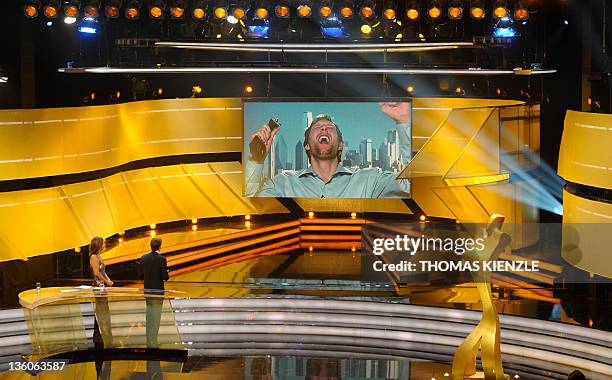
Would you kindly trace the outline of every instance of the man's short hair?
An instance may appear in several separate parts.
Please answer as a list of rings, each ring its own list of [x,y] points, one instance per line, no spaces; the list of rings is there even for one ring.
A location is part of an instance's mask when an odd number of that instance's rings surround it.
[[[309,136],[312,128],[318,121],[323,120],[328,121],[334,125],[338,134],[339,142],[343,143],[343,137],[338,124],[333,121],[331,115],[327,114],[318,114],[312,121],[309,126],[305,131],[304,136],[304,140],[303,144],[305,148],[308,143]],[[338,162],[341,162],[342,149],[340,149],[337,156]],[[305,149],[308,158],[310,161],[310,152]]]
[[[156,238],[152,238],[150,244],[152,251],[158,251],[161,247],[162,243],[162,239],[158,237],[154,237]]]

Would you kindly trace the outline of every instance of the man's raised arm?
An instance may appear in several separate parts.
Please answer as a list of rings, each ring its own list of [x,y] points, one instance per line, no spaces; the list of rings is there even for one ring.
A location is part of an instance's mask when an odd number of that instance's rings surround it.
[[[246,176],[245,192],[247,197],[251,197],[259,194],[258,193],[263,190],[266,180],[264,173],[264,162],[270,151],[270,149],[275,137],[279,130],[278,128],[273,130],[266,124],[251,135],[251,143],[256,139],[261,140],[265,146],[265,154],[261,160],[262,161],[256,161],[253,156],[253,152],[245,152],[247,155],[247,159],[245,164]]]

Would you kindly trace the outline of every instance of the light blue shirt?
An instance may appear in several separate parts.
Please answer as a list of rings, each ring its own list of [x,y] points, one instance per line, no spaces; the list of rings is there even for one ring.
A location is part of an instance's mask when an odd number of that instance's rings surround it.
[[[264,164],[247,161],[247,177],[246,192],[247,196],[264,197],[326,198],[408,198],[410,191],[410,181],[405,179],[396,179],[398,173],[382,170],[378,168],[366,168],[354,170],[339,165],[331,178],[327,183],[310,167],[298,172],[284,172],[266,180],[264,176]],[[410,132],[409,124],[397,124],[398,140],[401,156],[408,161],[411,155]]]

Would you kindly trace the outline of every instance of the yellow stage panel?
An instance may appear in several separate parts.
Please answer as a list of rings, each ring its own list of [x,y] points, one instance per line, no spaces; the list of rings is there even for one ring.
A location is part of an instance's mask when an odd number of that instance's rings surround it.
[[[181,99],[153,100],[114,105],[48,109],[20,110],[0,110],[0,180],[40,177],[92,171],[116,166],[137,160],[171,155],[224,152],[240,152],[242,148],[242,106],[240,97],[217,99]]]
[[[563,195],[564,214],[563,219],[563,242],[562,257],[569,263],[590,273],[612,278],[612,266],[610,266],[610,242],[604,237],[609,236],[612,222],[612,204],[582,198],[571,194],[564,190]]]
[[[558,173],[562,178],[575,183],[608,189],[612,189],[612,115],[567,111],[559,156]]]
[[[402,178],[411,178],[427,176],[444,176],[462,154],[466,146],[480,129],[485,122],[490,118],[495,109],[493,108],[480,108],[478,109],[456,109],[450,112],[443,124],[441,124],[431,137],[416,154],[401,174]],[[482,162],[486,162],[483,158]]]
[[[160,233],[156,235],[163,239],[163,247],[162,251],[166,252],[181,249],[195,245],[194,243],[210,238],[223,236],[242,231],[244,229],[230,228],[225,228],[203,229],[205,227],[200,227],[200,229],[193,231],[189,231],[166,233]],[[112,265],[113,263],[136,259],[138,259],[144,254],[150,252],[150,237],[143,237],[141,238],[131,239],[122,243],[106,251],[102,254],[106,265]]]
[[[521,220],[532,220],[531,216],[537,214],[536,207],[518,202],[521,184],[509,184],[508,180],[512,171],[532,168],[540,163],[533,154],[539,150],[539,106],[526,106],[523,102],[485,99],[467,99],[422,98],[414,100],[413,133],[429,135],[411,161],[400,175],[401,178],[409,178],[412,182],[412,197],[427,215],[451,218],[456,218],[462,222],[486,222],[492,213],[504,213],[510,222]],[[533,241],[533,233],[526,237],[522,232],[516,242],[521,247],[528,241]]]
[[[109,236],[125,230],[150,224],[181,220],[250,214],[281,213],[289,212],[274,198],[252,200],[241,197],[243,176],[241,163],[236,162],[178,165],[118,173],[102,180],[97,180],[45,189],[0,193],[0,261],[19,259],[70,249],[88,244],[93,236]]]

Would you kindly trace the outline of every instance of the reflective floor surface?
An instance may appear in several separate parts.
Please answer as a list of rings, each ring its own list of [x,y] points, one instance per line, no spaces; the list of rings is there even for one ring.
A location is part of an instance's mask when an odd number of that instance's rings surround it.
[[[49,372],[34,376],[22,371],[0,373],[0,379],[31,379],[35,378],[46,379],[123,379],[128,380],[151,379],[185,379],[270,380],[274,379],[291,380],[358,380],[371,379],[375,380],[392,379],[404,380],[413,379],[449,379],[450,365],[424,361],[345,358],[322,358],[291,356],[266,356],[259,357],[222,358],[208,357],[190,357],[186,363],[120,360],[94,363],[85,363],[69,364],[60,372]]]

